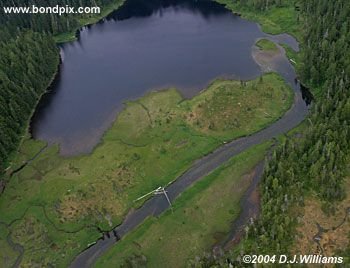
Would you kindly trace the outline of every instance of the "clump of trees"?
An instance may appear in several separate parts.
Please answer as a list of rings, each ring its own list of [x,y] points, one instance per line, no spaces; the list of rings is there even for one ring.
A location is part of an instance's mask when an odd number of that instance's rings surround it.
[[[232,1],[238,3],[242,6],[253,8],[257,11],[262,11],[267,10],[272,7],[280,7],[287,6],[293,1],[289,0],[234,0]]]

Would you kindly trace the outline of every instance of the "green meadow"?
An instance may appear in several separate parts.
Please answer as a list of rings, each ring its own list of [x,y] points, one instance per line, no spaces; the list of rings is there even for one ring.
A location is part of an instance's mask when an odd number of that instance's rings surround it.
[[[239,202],[254,175],[254,168],[265,156],[270,143],[264,143],[248,150],[233,158],[187,190],[174,202],[173,213],[169,210],[158,218],[149,218],[139,227],[123,239],[98,260],[95,267],[187,267],[188,263],[196,264],[195,257],[201,257],[204,251],[211,251],[212,247],[226,237],[229,232],[233,221],[240,213]]]
[[[271,41],[267,39],[260,39],[256,44],[257,47],[262,50],[267,51],[274,52],[278,51],[278,49],[276,45]]]
[[[120,223],[130,209],[136,205],[133,201],[138,197],[173,180],[191,166],[192,162],[210,152],[227,141],[256,132],[272,123],[282,116],[291,105],[293,98],[292,91],[277,74],[269,73],[255,80],[246,82],[227,80],[216,80],[198,95],[191,99],[183,99],[177,90],[171,89],[150,93],[138,100],[126,102],[124,110],[119,114],[111,128],[106,132],[101,142],[91,154],[72,157],[60,157],[58,146],[45,147],[44,143],[27,138],[22,144],[17,157],[13,162],[8,174],[22,165],[25,161],[32,159],[26,166],[11,177],[5,191],[0,197],[0,244],[7,250],[0,252],[0,267],[13,262],[18,254],[6,245],[6,238],[9,233],[13,242],[22,245],[24,252],[22,263],[24,267],[43,266],[51,266],[66,267],[72,258],[100,236],[98,229],[108,230]]]

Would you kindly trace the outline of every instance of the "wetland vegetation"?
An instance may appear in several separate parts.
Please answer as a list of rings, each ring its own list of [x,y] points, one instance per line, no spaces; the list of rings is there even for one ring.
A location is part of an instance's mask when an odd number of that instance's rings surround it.
[[[108,230],[119,223],[134,205],[133,200],[161,185],[165,185],[183,172],[197,159],[213,150],[225,142],[245,135],[249,135],[267,126],[282,116],[292,103],[293,93],[280,76],[271,72],[253,81],[214,80],[200,95],[188,100],[183,99],[177,90],[171,89],[150,93],[140,99],[128,102],[111,128],[106,132],[102,141],[90,155],[67,158],[59,156],[57,146],[49,147],[22,169],[13,175],[0,199],[1,222],[11,234],[13,241],[22,245],[24,249],[23,264],[52,264],[64,266],[80,251],[100,236],[99,230]],[[29,139],[23,143],[13,165],[13,170],[37,153],[46,144]],[[47,248],[44,252],[39,249],[43,247]]]

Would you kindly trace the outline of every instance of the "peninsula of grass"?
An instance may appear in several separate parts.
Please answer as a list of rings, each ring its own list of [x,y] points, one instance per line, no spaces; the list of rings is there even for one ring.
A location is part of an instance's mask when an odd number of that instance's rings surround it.
[[[301,40],[301,32],[299,27],[298,18],[298,12],[295,6],[294,1],[285,1],[283,6],[279,7],[271,6],[266,10],[261,10],[255,9],[251,3],[246,5],[240,3],[240,1],[224,0],[214,0],[217,2],[224,5],[228,9],[235,13],[238,13],[244,18],[257,22],[261,25],[263,31],[270,34],[278,34],[287,33],[293,35],[297,40]]]
[[[278,50],[278,49],[275,43],[267,39],[260,39],[256,44],[256,45],[260,50],[272,52],[277,52]]]
[[[184,192],[173,204],[173,214],[170,210],[157,218],[150,218],[136,230],[125,237],[98,260],[95,267],[128,267],[129,263],[134,263],[136,267],[188,267],[190,260],[194,260],[196,256],[202,256],[203,252],[210,251],[214,244],[221,242],[229,233],[233,220],[240,214],[240,199],[249,185],[254,173],[254,167],[263,160],[270,143],[266,143],[250,149],[231,159],[206,177]]]
[[[302,54],[299,52],[297,52],[292,49],[287,45],[283,44],[279,44],[285,49],[286,54],[288,59],[294,67],[297,73],[300,73],[301,64],[300,64],[302,61]]]
[[[0,198],[0,226],[5,229],[3,233],[9,233],[13,242],[22,245],[24,252],[21,263],[22,267],[49,266],[67,267],[68,263],[81,251],[100,236],[99,229],[108,230],[120,223],[125,216],[135,204],[134,200],[144,194],[173,180],[190,167],[195,160],[207,154],[225,142],[258,131],[272,123],[284,114],[291,105],[293,98],[293,93],[280,76],[273,72],[251,81],[245,82],[226,80],[217,80],[210,84],[202,93],[190,100],[184,100],[176,89],[153,92],[135,101],[128,101],[112,126],[105,134],[101,142],[91,154],[67,158],[60,156],[58,145],[45,148],[42,142],[29,139],[24,141],[8,175],[29,160],[26,166],[13,174]],[[14,254],[0,253],[0,261],[15,263]],[[1,244],[7,243],[1,234]]]

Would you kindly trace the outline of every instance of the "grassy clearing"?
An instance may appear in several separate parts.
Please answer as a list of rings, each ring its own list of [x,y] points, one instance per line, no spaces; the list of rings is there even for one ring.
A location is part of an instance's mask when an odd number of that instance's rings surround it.
[[[63,266],[72,259],[77,252],[83,249],[99,235],[97,227],[106,230],[118,224],[134,204],[136,198],[174,179],[188,168],[193,161],[213,150],[225,141],[253,133],[275,121],[289,108],[293,98],[292,91],[277,74],[270,73],[253,81],[243,82],[217,80],[199,95],[190,100],[184,100],[175,89],[151,93],[136,101],[128,102],[111,128],[106,133],[100,145],[89,155],[67,158],[59,156],[57,146],[48,147],[24,168],[13,176],[8,184],[5,192],[0,197],[0,221],[8,225],[18,219],[6,229],[14,234],[22,234],[14,239],[25,247],[26,253],[23,259],[23,265],[32,266],[41,266],[50,263],[55,266]],[[39,141],[27,140],[23,144],[14,166],[33,157],[44,145]],[[43,232],[47,235],[41,241],[39,250],[36,240],[32,236],[33,232],[38,234]]]
[[[116,0],[115,2],[103,7],[101,7],[101,13],[99,14],[92,14],[91,16],[87,17],[80,18],[79,21],[80,26],[70,32],[67,32],[59,34],[53,37],[57,44],[58,43],[62,43],[74,41],[77,39],[76,34],[76,33],[81,27],[96,23],[120,7],[125,1],[126,0]]]
[[[258,22],[261,26],[263,31],[267,33],[273,34],[277,34],[286,33],[293,35],[297,40],[301,40],[301,33],[299,27],[297,10],[296,12],[293,1],[287,2],[284,7],[271,7],[266,11],[258,11],[250,7],[244,6],[239,3],[239,1],[225,0],[214,0],[217,2],[225,5],[226,7],[234,12],[239,12],[244,18]]]
[[[278,51],[278,49],[276,45],[271,41],[267,39],[260,39],[256,44],[256,46],[262,50],[266,51],[270,51],[274,52]]]
[[[138,264],[134,267],[186,267],[189,260],[201,255],[205,250],[209,250],[217,242],[224,238],[229,231],[233,219],[238,216],[240,211],[239,202],[242,195],[247,188],[254,173],[252,168],[263,159],[270,144],[266,143],[249,150],[231,159],[225,164],[184,192],[174,203],[174,213],[167,212],[158,218],[150,218],[135,231],[130,234],[103,256],[97,263],[95,267],[118,267],[132,263]]]

